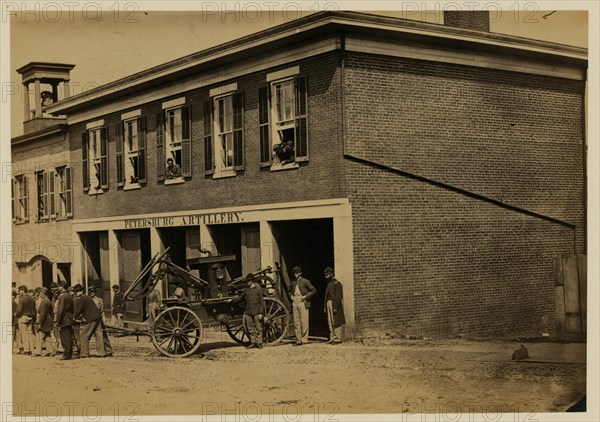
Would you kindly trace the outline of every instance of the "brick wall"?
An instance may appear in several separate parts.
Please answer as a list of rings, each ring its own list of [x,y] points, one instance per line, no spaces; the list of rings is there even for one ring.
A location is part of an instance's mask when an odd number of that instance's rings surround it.
[[[490,32],[490,17],[488,11],[471,11],[467,12],[461,11],[444,11],[444,23],[446,26],[450,26],[458,28],[469,29]]]
[[[421,61],[354,54],[347,61],[346,109],[347,113],[348,152],[378,162],[399,168],[407,172],[454,186],[578,226],[578,250],[582,252],[584,241],[583,200],[584,192],[582,134],[582,84],[576,81],[495,70]]]
[[[308,90],[308,113],[309,163],[296,170],[274,172],[260,168],[258,118],[258,87],[266,84],[265,71],[219,84],[237,82],[239,90],[245,93],[244,137],[245,141],[245,170],[234,178],[214,180],[204,176],[203,118],[202,105],[208,98],[209,87],[186,93],[186,100],[192,104],[192,178],[184,184],[166,186],[157,182],[156,169],[156,114],[161,111],[161,101],[141,106],[142,114],[147,116],[147,153],[148,184],[140,190],[124,191],[116,188],[116,168],[114,126],[120,121],[120,113],[102,117],[109,128],[109,190],[101,195],[91,196],[83,193],[81,166],[81,134],[85,127],[85,123],[73,125],[70,129],[75,202],[75,217],[79,219],[98,217],[201,209],[329,198],[343,196],[340,187],[342,160],[339,59],[337,54],[332,53],[300,62],[300,72],[307,76]]]
[[[29,223],[12,224],[12,280],[17,286],[21,284],[31,286],[31,279],[27,272],[18,270],[16,262],[29,262],[43,257],[53,262],[71,262],[74,252],[72,240],[70,220],[43,222],[37,222],[37,188],[35,172],[45,170],[52,171],[58,166],[68,165],[68,154],[66,142],[63,135],[52,135],[25,146],[17,146],[13,148],[12,153],[13,176],[25,174],[28,180],[29,202]]]
[[[381,332],[386,330],[417,335],[442,336],[464,334],[471,337],[490,336],[512,337],[554,332],[554,257],[573,252],[573,231],[562,226],[523,215],[392,173],[349,161],[348,170],[351,179],[353,211],[356,319],[358,327],[364,332]]]
[[[347,60],[346,107],[348,153],[401,169],[405,172],[577,225],[577,250],[583,251],[583,172],[581,134],[581,83],[561,79],[421,61],[353,54]],[[346,161],[350,195],[353,208],[356,318],[359,328],[366,332],[391,329],[414,334],[488,336],[539,335],[544,332],[554,333],[554,295],[553,258],[574,252],[574,230],[416,180],[350,160]]]

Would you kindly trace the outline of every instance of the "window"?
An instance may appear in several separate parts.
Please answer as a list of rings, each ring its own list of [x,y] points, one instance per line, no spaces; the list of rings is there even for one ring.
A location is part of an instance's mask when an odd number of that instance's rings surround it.
[[[48,193],[49,193],[49,182],[48,178],[49,174],[44,171],[36,173],[37,199],[37,221],[48,221],[50,217],[50,209]]]
[[[274,168],[286,168],[297,167],[297,162],[308,160],[307,117],[307,84],[305,76],[296,76],[272,81],[266,86],[259,89],[259,124],[261,165],[270,165]]]
[[[117,168],[117,186],[122,187],[126,190],[141,187],[140,183],[146,183],[146,126],[144,117],[138,117],[129,119],[117,124],[115,130],[116,134]]]
[[[158,181],[167,180],[166,184],[177,182],[183,182],[183,178],[191,177],[191,153],[190,106],[179,106],[167,109],[157,115],[157,155],[159,158],[157,165]]]
[[[205,172],[214,174],[214,178],[235,176],[237,170],[243,170],[243,94],[230,92],[224,95],[216,96],[211,100],[205,103],[205,154],[207,158],[205,162]]]
[[[57,211],[57,218],[65,218],[72,217],[72,194],[71,173],[71,169],[68,167],[61,167],[56,169],[57,185],[58,199],[56,207]]]
[[[56,218],[67,218],[72,216],[71,171],[69,167],[64,166],[56,168],[56,171],[41,171],[36,173],[37,201],[37,222],[46,222]]]
[[[28,212],[28,195],[27,176],[23,175],[15,177],[13,181],[12,192],[13,221],[19,223],[28,222],[29,213]]]
[[[108,171],[107,148],[107,138],[108,132],[107,127],[102,126],[89,129],[82,134],[83,187],[85,191],[91,194],[97,194],[101,193],[108,188]]]

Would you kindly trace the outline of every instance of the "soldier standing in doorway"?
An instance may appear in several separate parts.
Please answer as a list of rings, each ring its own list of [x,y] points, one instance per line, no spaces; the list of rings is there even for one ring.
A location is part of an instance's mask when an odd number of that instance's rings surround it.
[[[334,345],[341,343],[341,327],[345,322],[345,318],[343,306],[343,287],[340,281],[335,278],[333,269],[328,267],[324,270],[324,274],[328,281],[328,283],[325,294],[325,303],[324,310],[327,315],[330,337],[329,343]]]
[[[295,332],[297,341],[293,346],[300,346],[308,343],[309,321],[310,298],[316,293],[316,289],[308,279],[302,277],[302,271],[300,267],[295,266],[291,269],[294,275],[294,280],[292,280],[289,294],[292,301],[293,316]]]

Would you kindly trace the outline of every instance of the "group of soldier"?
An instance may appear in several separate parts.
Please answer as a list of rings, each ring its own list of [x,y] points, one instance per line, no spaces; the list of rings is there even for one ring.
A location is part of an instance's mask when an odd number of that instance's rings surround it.
[[[61,360],[69,360],[73,358],[90,358],[89,346],[91,338],[95,337],[98,358],[113,356],[113,350],[107,334],[103,315],[104,307],[103,300],[96,296],[96,288],[90,287],[87,295],[80,284],[70,287],[63,281],[59,283],[52,283],[49,291],[46,287],[39,287],[34,290],[23,285],[13,292],[13,336],[16,353],[34,356],[54,356],[61,353]],[[113,301],[113,315],[122,320],[122,295],[117,286],[113,286],[115,297]]]
[[[296,341],[293,346],[301,346],[308,343],[309,319],[309,311],[311,307],[311,299],[317,291],[310,281],[302,276],[301,267],[295,266],[291,269],[294,277],[290,284],[288,293],[291,301]],[[248,331],[250,343],[246,348],[257,348],[262,349],[264,302],[260,287],[254,277],[250,273],[247,277],[248,287],[237,300],[245,299],[244,325]],[[343,287],[340,281],[335,278],[334,271],[330,266],[324,270],[324,275],[328,282],[325,294],[323,311],[327,314],[329,332],[329,344],[341,344],[341,326],[346,323],[343,306]]]
[[[91,338],[95,337],[97,357],[109,357],[113,355],[113,350],[107,333],[103,314],[104,308],[103,300],[96,296],[96,289],[92,287],[88,288],[88,294],[84,294],[84,289],[80,284],[70,287],[64,282],[52,283],[50,291],[43,286],[33,290],[24,285],[18,287],[18,292],[13,291],[13,311],[14,341],[18,354],[37,356],[53,356],[62,351],[61,360],[69,360],[73,358],[90,358],[89,346]],[[317,291],[309,280],[303,277],[301,267],[295,266],[292,270],[294,277],[290,284],[288,293],[291,301],[296,341],[293,346],[300,346],[308,343],[309,313],[312,298]],[[256,279],[249,274],[247,289],[236,300],[245,300],[244,322],[250,342],[248,348],[262,348],[264,304],[262,290]],[[341,327],[345,322],[343,303],[343,288],[341,282],[336,279],[332,267],[327,267],[324,271],[324,276],[329,281],[326,289],[323,309],[327,316],[331,344],[341,344]],[[118,285],[113,285],[112,325],[123,328],[124,299]],[[154,310],[148,310],[153,318]]]

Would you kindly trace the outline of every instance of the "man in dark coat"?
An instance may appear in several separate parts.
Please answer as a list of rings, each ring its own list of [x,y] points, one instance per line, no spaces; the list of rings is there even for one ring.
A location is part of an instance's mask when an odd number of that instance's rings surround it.
[[[234,302],[238,302],[245,299],[245,308],[243,318],[244,325],[251,343],[246,348],[257,348],[262,349],[264,302],[262,291],[262,289],[255,279],[253,275],[249,274],[247,277],[248,286],[242,294],[234,299]]]
[[[19,299],[16,313],[18,324],[18,330],[21,336],[21,339],[23,350],[18,351],[20,355],[22,353],[30,355],[34,352],[35,344],[35,339],[33,333],[33,326],[36,315],[35,304],[33,298],[29,295],[27,286],[23,285],[18,288]]]
[[[324,274],[328,281],[328,283],[325,294],[325,303],[324,310],[327,315],[330,337],[329,343],[334,345],[341,343],[341,327],[345,322],[345,318],[343,306],[343,285],[334,276],[334,272],[331,267],[327,267],[324,271]]]
[[[13,290],[12,293],[12,313],[13,337],[13,341],[19,352],[23,351],[22,343],[20,333],[18,330],[18,320],[17,311],[18,307],[17,292]]]
[[[73,341],[73,315],[74,309],[73,302],[73,298],[67,290],[67,285],[64,281],[59,284],[60,294],[57,306],[57,312],[55,315],[55,322],[59,328],[60,338],[63,349],[63,356],[60,360],[68,360],[72,359]]]
[[[76,284],[73,288],[78,299],[75,305],[74,315],[73,316],[75,320],[81,316],[83,320],[81,327],[81,358],[86,358],[90,357],[89,350],[89,340],[95,335],[97,351],[99,357],[105,357],[104,341],[102,319],[102,314],[93,299],[89,296],[83,293],[83,288],[80,284]]]
[[[45,345],[47,356],[54,356],[54,348],[51,336],[53,329],[53,309],[52,304],[48,298],[48,291],[45,287],[41,287],[39,293],[38,315],[36,323],[36,329],[37,345],[36,356],[42,356],[42,349]]]
[[[316,290],[309,280],[302,277],[301,267],[295,266],[291,269],[294,275],[294,280],[292,280],[289,293],[292,303],[293,317],[296,337],[297,341],[294,345],[297,346],[308,343],[309,321],[310,298],[316,293]]]

